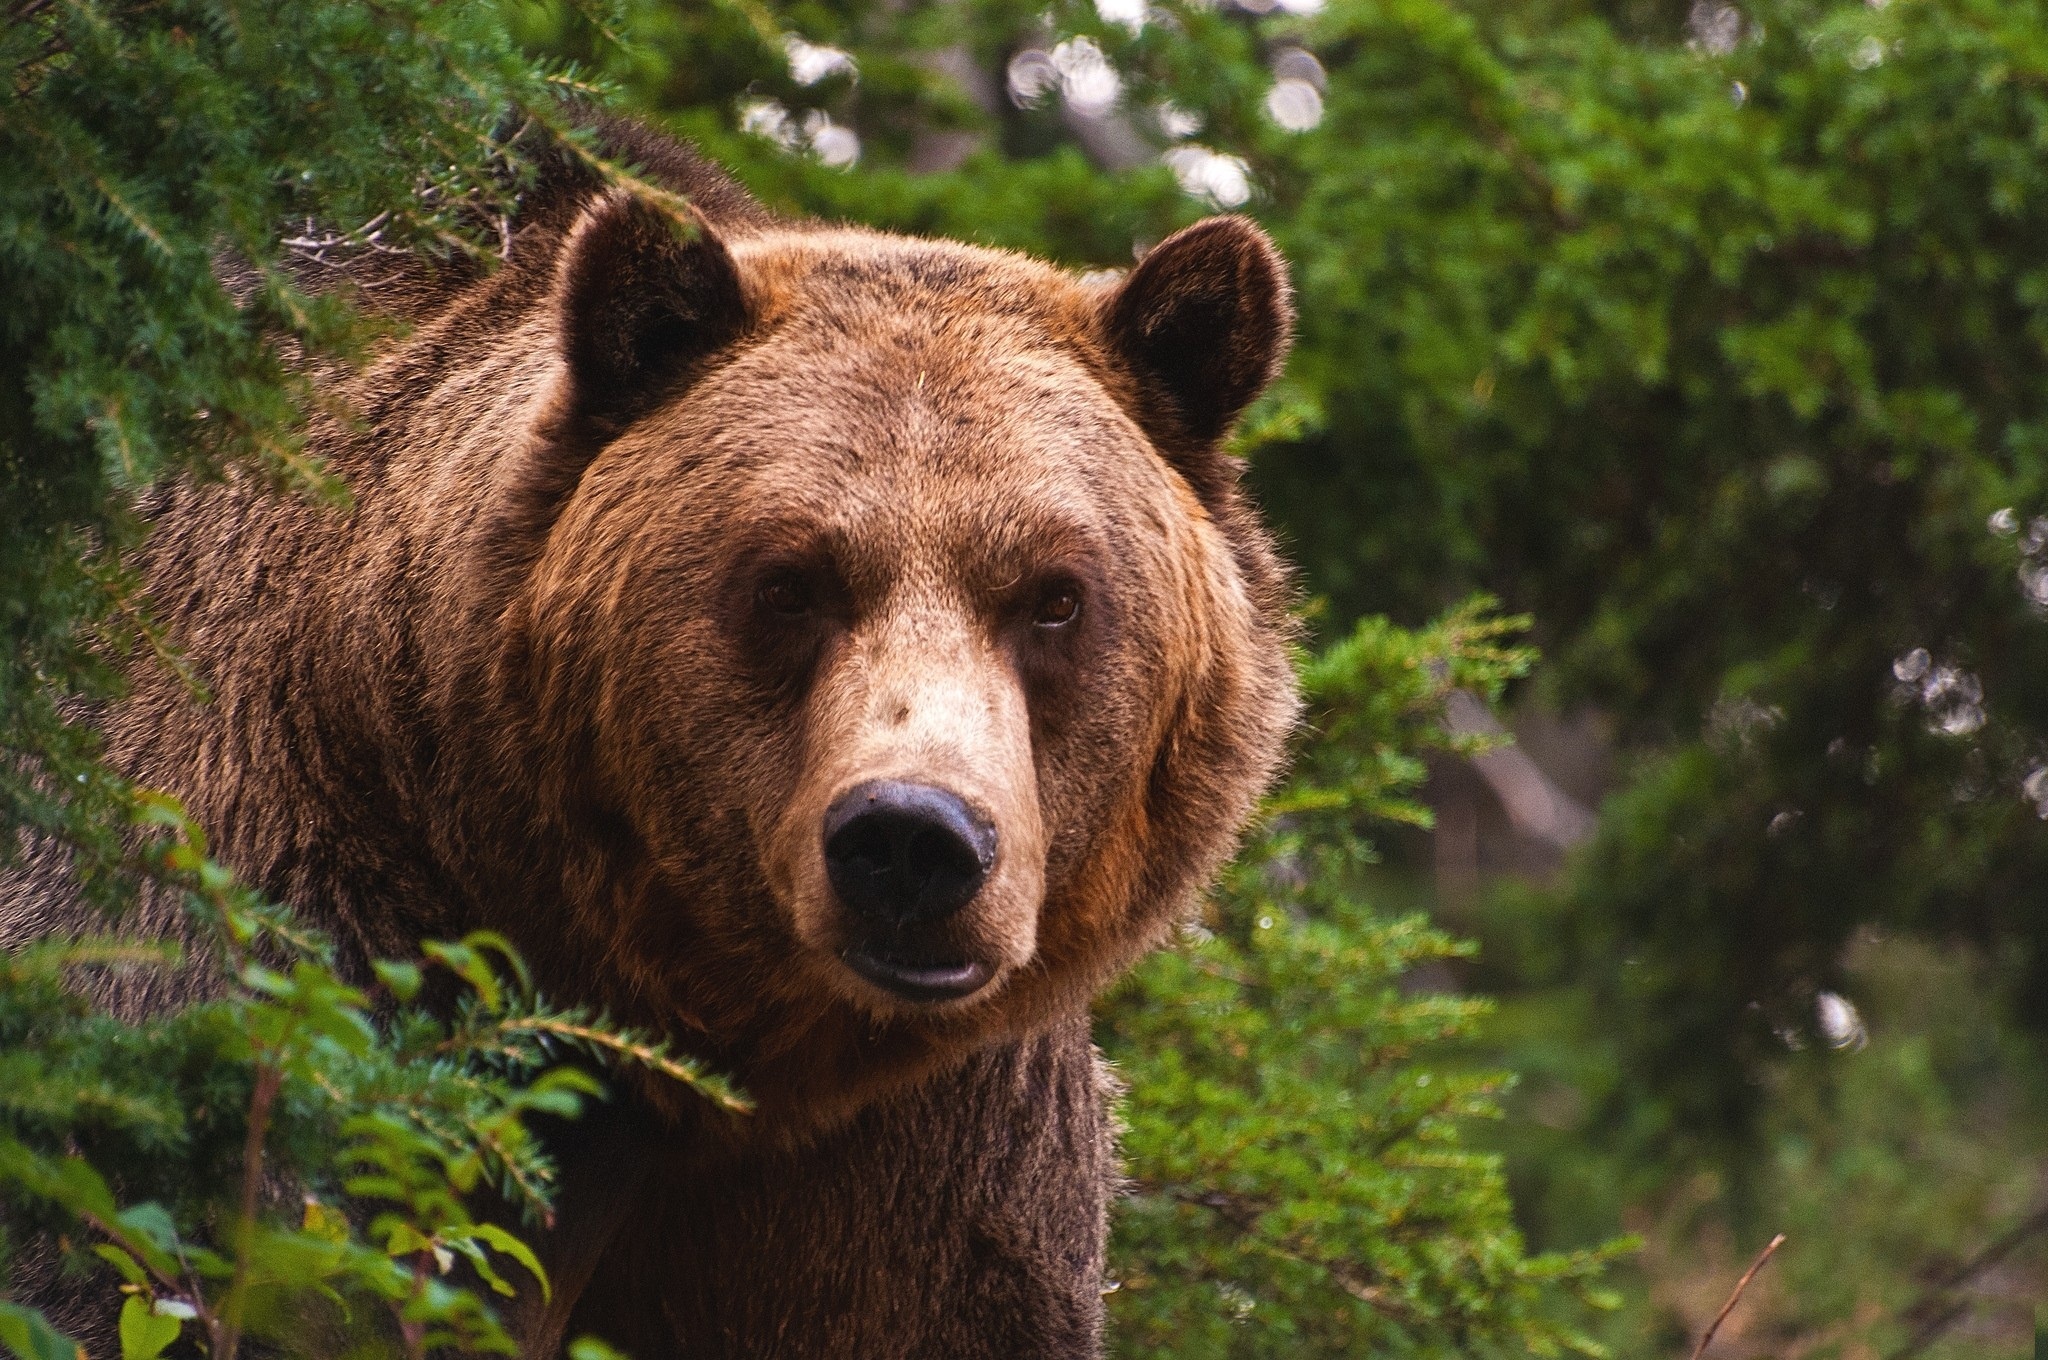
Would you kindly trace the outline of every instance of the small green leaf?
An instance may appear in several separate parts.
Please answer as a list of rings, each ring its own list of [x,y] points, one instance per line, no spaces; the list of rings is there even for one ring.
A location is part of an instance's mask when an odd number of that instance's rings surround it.
[[[573,1340],[567,1349],[568,1360],[630,1360],[623,1352],[594,1337],[584,1336]]]
[[[457,975],[476,992],[479,1004],[488,1012],[496,1013],[502,1009],[502,992],[498,978],[488,958],[466,944],[435,941],[426,941],[421,946],[422,953]]]
[[[112,1244],[97,1244],[92,1249],[94,1253],[114,1266],[126,1283],[136,1286],[145,1286],[147,1282],[146,1272],[130,1253]]]
[[[493,1268],[487,1252],[473,1237],[450,1238],[444,1251],[459,1253],[468,1260],[475,1273],[493,1292],[506,1297],[514,1297],[516,1292]]]
[[[122,1360],[154,1360],[181,1334],[182,1322],[176,1317],[157,1314],[140,1295],[130,1295],[123,1304],[119,1320],[119,1332]]]
[[[335,1243],[342,1243],[349,1240],[350,1232],[348,1222],[342,1215],[326,1206],[311,1195],[305,1198],[302,1225],[304,1231],[322,1240]]]
[[[178,1242],[178,1235],[174,1220],[168,1210],[158,1203],[146,1201],[122,1210],[117,1220],[121,1225],[146,1238],[150,1244],[165,1252],[174,1250]]]
[[[82,1215],[91,1214],[107,1220],[118,1217],[117,1205],[111,1190],[99,1172],[82,1158],[73,1156],[57,1163],[50,1169],[54,1172],[41,1190],[73,1212]]]
[[[386,1237],[385,1250],[388,1255],[394,1257],[408,1256],[433,1247],[432,1241],[411,1225],[400,1222],[392,1224]]]
[[[418,993],[423,981],[422,971],[417,965],[403,961],[377,960],[372,965],[377,979],[401,1002],[411,1002]]]
[[[475,1226],[471,1231],[473,1236],[482,1240],[500,1252],[510,1256],[529,1272],[540,1285],[544,1302],[551,1297],[551,1288],[546,1274],[537,1257],[525,1242],[509,1231],[495,1224],[483,1223]]]
[[[522,957],[506,937],[496,931],[476,930],[464,936],[463,944],[479,954],[495,954],[512,976],[522,995],[531,995],[533,988],[531,976]]]
[[[251,963],[242,968],[240,979],[243,985],[254,991],[277,998],[284,999],[292,997],[296,990],[292,981],[289,977],[261,964]]]
[[[85,1349],[61,1334],[36,1310],[0,1300],[0,1342],[21,1360],[87,1360]]]

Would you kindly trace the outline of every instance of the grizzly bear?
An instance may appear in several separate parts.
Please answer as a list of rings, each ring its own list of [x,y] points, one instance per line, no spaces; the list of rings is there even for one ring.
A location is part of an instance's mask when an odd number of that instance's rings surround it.
[[[316,423],[311,446],[352,492],[346,513],[273,493],[251,477],[164,487],[143,508],[154,526],[137,566],[213,697],[147,667],[102,721],[112,759],[136,780],[182,797],[233,869],[330,928],[355,966],[483,926],[509,935],[550,995],[659,1032],[738,1080],[759,1110],[732,1118],[677,1085],[645,1081],[558,1135],[563,1201],[542,1249],[556,1289],[516,1318],[530,1356],[590,1332],[638,1356],[1071,1357],[1099,1352],[1106,1206],[1117,1179],[1104,1074],[1087,1037],[1089,999],[1169,930],[1224,859],[1273,774],[1295,715],[1285,576],[1219,442],[1281,364],[1292,322],[1283,262],[1250,221],[1213,217],[1167,238],[1118,280],[1084,279],[1009,252],[772,216],[690,151],[631,126],[603,124],[598,142],[672,196],[618,187],[561,156],[524,197],[502,268],[307,266],[404,325],[364,369],[324,380],[349,414]],[[71,921],[50,878],[12,885],[7,937]]]

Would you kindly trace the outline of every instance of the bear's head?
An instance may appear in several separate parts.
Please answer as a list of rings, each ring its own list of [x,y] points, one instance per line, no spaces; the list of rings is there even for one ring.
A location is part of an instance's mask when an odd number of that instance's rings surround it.
[[[1120,280],[1089,283],[1014,254],[847,229],[755,227],[723,237],[707,224],[618,191],[589,203],[563,236],[550,283],[559,369],[546,412],[506,490],[536,545],[508,620],[501,668],[551,750],[554,809],[571,841],[569,942],[526,947],[573,957],[592,999],[670,1030],[735,1073],[765,1107],[829,1115],[971,1046],[1073,1009],[1162,935],[1224,858],[1271,777],[1296,714],[1283,577],[1218,442],[1281,364],[1292,321],[1283,265],[1263,233],[1241,217],[1211,218],[1170,237]]]

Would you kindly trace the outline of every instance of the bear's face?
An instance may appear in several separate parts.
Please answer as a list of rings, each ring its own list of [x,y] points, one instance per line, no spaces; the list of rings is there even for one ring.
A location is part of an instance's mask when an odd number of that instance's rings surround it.
[[[821,1068],[901,1065],[1077,1002],[1152,941],[1223,855],[1269,775],[1294,711],[1280,622],[1247,573],[1266,545],[1234,539],[1197,489],[1209,475],[1169,459],[1218,458],[1212,442],[1271,369],[1286,331],[1280,278],[1216,278],[1218,251],[1271,250],[1247,226],[1189,256],[1201,323],[1228,332],[1233,300],[1275,319],[1237,394],[1210,368],[1196,401],[1162,390],[1144,328],[1148,264],[1119,289],[1091,288],[1016,256],[862,233],[809,231],[681,241],[655,232],[613,280],[654,268],[712,283],[673,307],[711,340],[650,374],[644,348],[578,372],[576,327],[636,316],[607,285],[575,298],[576,252],[607,227],[601,219],[571,234],[565,323],[572,362],[553,437],[591,449],[536,566],[525,641],[536,694],[569,707],[558,720],[589,742],[579,794],[634,860],[590,912],[621,987],[663,1023],[700,1028],[766,1097],[786,1067],[814,1101]],[[1229,334],[1201,337],[1227,354]]]

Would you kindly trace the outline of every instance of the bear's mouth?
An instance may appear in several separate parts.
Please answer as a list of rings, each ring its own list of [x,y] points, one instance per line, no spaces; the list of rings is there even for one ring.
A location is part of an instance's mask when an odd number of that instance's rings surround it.
[[[853,947],[843,951],[841,958],[852,970],[868,981],[903,999],[925,1003],[933,1003],[956,999],[973,994],[988,983],[993,971],[987,964],[977,961],[937,963],[913,962]]]

